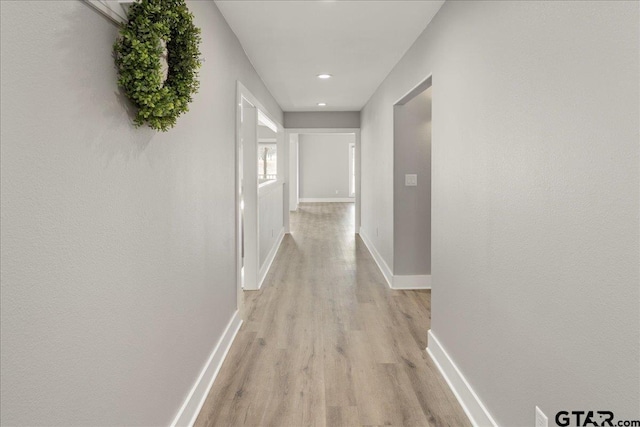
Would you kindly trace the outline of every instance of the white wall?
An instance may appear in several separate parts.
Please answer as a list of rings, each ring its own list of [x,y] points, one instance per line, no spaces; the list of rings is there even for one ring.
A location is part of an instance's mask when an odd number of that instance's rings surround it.
[[[264,184],[258,188],[258,231],[259,253],[260,271],[259,280],[265,276],[280,242],[280,237],[284,234],[285,220],[285,213],[288,214],[288,199],[285,205],[285,197],[288,197],[288,189],[285,185],[285,178],[288,174],[289,151],[288,143],[285,139],[285,133],[282,125],[278,123],[278,133],[271,133],[277,144],[277,181]]]
[[[390,266],[393,262],[393,103],[433,72],[432,330],[500,425],[533,425],[535,404],[552,418],[558,410],[614,410],[617,419],[637,419],[640,412],[639,207],[639,56],[639,4],[635,2],[455,2],[446,2],[435,18],[375,93],[362,112],[362,227]]]
[[[8,425],[166,425],[172,421],[236,308],[234,213],[234,156],[236,79],[241,80],[281,122],[282,112],[250,64],[239,43],[212,2],[188,2],[196,23],[203,31],[201,85],[188,114],[179,119],[177,127],[165,134],[130,126],[129,105],[118,91],[111,52],[117,28],[81,1],[1,1],[1,212],[1,389],[2,423]]]
[[[355,135],[351,134],[299,134],[299,155],[300,199],[318,199],[349,198],[349,143],[355,143]]]
[[[328,111],[324,112],[284,112],[284,128],[314,128],[318,129],[337,128],[360,128],[360,111],[343,112]]]
[[[432,89],[428,88],[405,103],[394,107],[394,256],[393,275],[429,275],[431,271],[431,105]],[[405,186],[405,174],[417,174],[418,186]]]
[[[283,185],[280,183],[276,183],[266,189],[261,189],[259,196],[259,243],[260,265],[262,269],[267,267],[265,263],[270,252],[273,251],[275,246],[278,242],[278,237],[283,230],[284,225],[283,222]]]
[[[289,186],[289,211],[294,211],[298,208],[299,188],[299,158],[298,154],[299,142],[299,134],[291,134],[289,137],[289,172],[287,181]]]

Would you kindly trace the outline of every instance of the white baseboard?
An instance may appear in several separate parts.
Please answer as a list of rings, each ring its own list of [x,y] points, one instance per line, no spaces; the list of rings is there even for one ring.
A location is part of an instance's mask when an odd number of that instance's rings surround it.
[[[428,331],[428,344],[427,351],[441,373],[473,425],[477,427],[485,427],[485,426],[498,427],[493,418],[469,384],[463,375],[437,339],[431,330]]]
[[[233,315],[228,325],[209,357],[203,369],[194,384],[191,390],[171,424],[172,427],[183,426],[193,426],[199,413],[214,382],[230,348],[242,324],[242,320],[237,310]]]
[[[431,275],[393,275],[393,273],[361,227],[359,233],[359,234],[372,256],[390,288],[396,290],[406,290],[427,289],[431,289]]]
[[[278,250],[284,237],[285,233],[284,228],[282,228],[276,240],[276,242],[271,249],[263,265],[260,270],[259,275],[258,286],[258,290],[260,289],[275,258]]]
[[[301,198],[299,201],[302,203],[312,203],[333,202],[355,202],[355,198]]]
[[[392,289],[401,290],[430,289],[431,289],[431,275],[394,275],[392,283]]]
[[[361,238],[365,244],[368,249],[390,288],[392,288],[393,279],[393,275],[391,270],[386,263],[366,234],[361,228],[359,233]]]

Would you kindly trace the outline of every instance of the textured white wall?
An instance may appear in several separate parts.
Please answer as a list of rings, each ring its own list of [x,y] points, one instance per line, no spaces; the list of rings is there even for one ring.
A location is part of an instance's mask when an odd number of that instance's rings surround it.
[[[299,172],[300,198],[349,198],[349,143],[355,143],[355,135],[351,134],[300,134],[299,139]]]
[[[212,2],[188,2],[203,32],[201,88],[187,114],[179,119],[177,127],[165,134],[130,126],[129,105],[118,92],[111,51],[118,29],[81,1],[1,1],[1,7],[1,277],[1,391],[2,425],[167,425],[174,417],[236,308],[234,217],[234,159],[236,79],[241,80],[281,122],[283,114],[253,69],[239,43]]]
[[[393,103],[433,72],[432,326],[434,332],[500,425],[533,425],[535,404],[551,416],[560,410],[612,409],[618,419],[637,419],[640,413],[639,178],[639,2],[455,2],[446,2],[430,25],[382,84],[362,112],[362,226],[388,264],[392,266],[393,188]]]

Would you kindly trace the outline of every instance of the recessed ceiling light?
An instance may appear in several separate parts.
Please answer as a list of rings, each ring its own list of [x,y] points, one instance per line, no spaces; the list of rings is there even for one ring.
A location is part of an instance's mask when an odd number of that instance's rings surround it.
[[[332,77],[332,75],[330,74],[321,74],[317,75],[318,78],[323,79],[328,79]]]
[[[323,107],[327,105],[325,102],[321,102],[316,105]]]

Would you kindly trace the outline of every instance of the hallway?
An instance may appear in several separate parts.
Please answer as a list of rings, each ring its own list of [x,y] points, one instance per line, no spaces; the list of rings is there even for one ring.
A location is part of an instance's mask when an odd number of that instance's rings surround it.
[[[514,427],[591,425],[589,412],[615,414],[612,425],[640,425],[640,1],[315,0],[0,0],[0,427],[133,426],[173,427],[442,426]]]
[[[245,321],[234,342],[196,422],[196,426],[232,426],[236,425],[289,426],[315,425],[342,426],[365,425],[461,426],[470,425],[463,411],[425,350],[427,333],[430,326],[430,291],[394,291],[389,289],[369,252],[359,237],[354,238],[354,205],[350,203],[307,203],[291,214],[291,235],[286,235],[261,291],[245,292]]]

